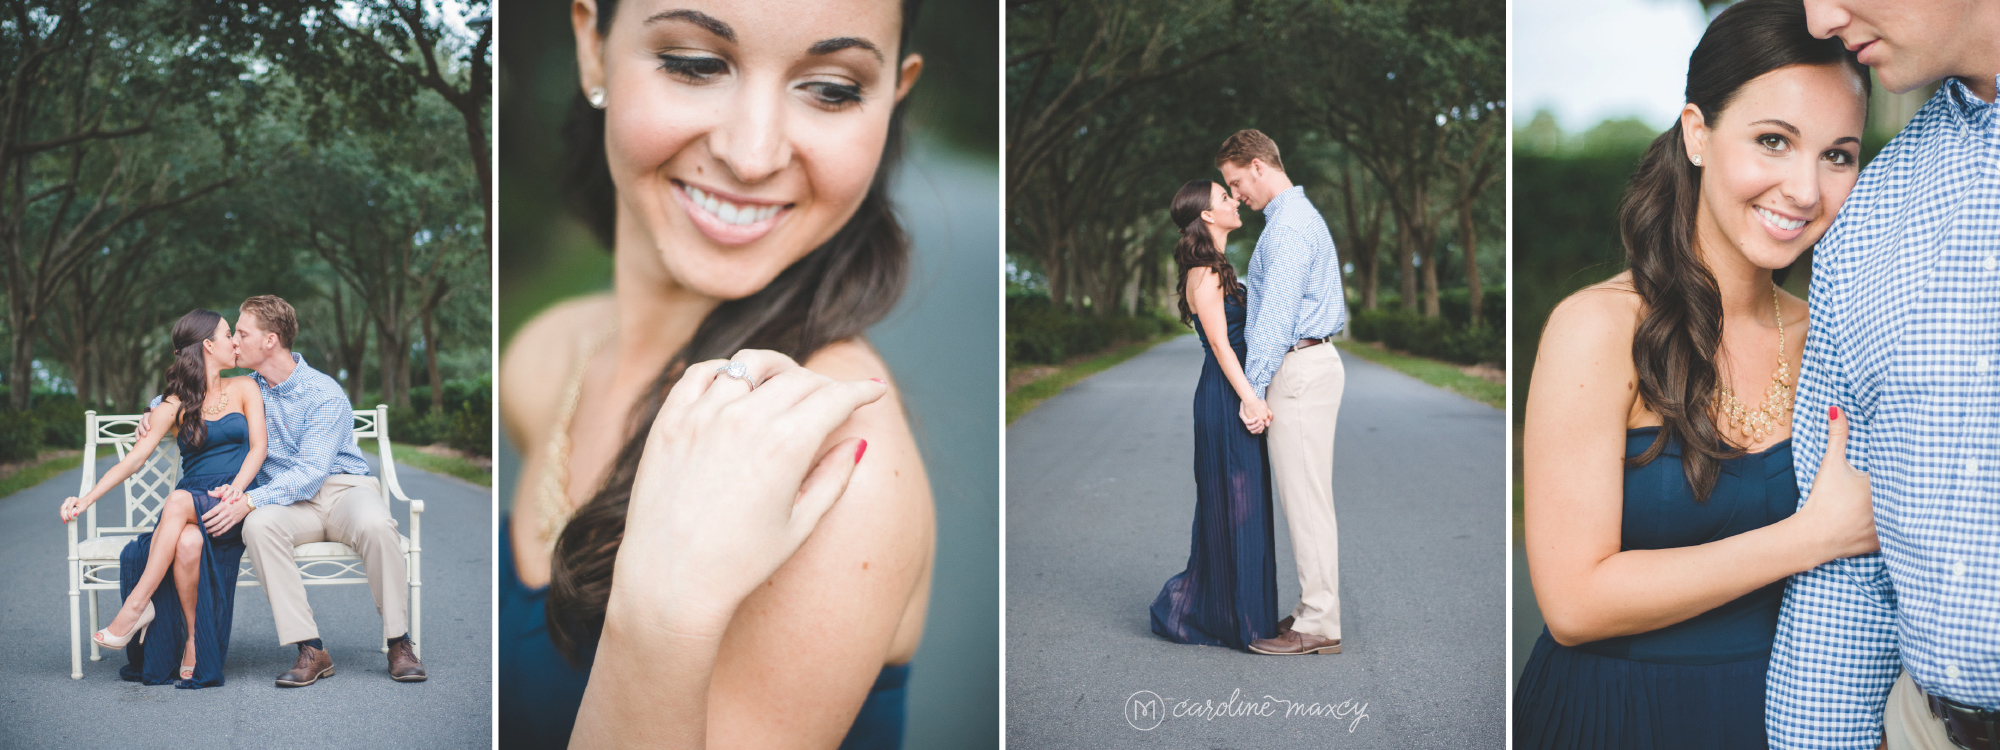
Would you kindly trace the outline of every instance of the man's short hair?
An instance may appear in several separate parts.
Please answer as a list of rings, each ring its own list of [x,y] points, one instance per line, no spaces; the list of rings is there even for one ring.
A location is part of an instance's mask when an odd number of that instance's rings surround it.
[[[295,309],[283,299],[274,295],[258,295],[245,300],[240,307],[242,311],[252,314],[259,320],[260,326],[264,331],[277,334],[281,345],[288,350],[292,349],[298,327]]]
[[[1215,166],[1219,168],[1225,163],[1233,164],[1240,167],[1246,166],[1254,159],[1262,160],[1265,164],[1281,171],[1285,170],[1280,159],[1278,147],[1272,139],[1256,129],[1245,129],[1233,134],[1223,143],[1216,156]]]

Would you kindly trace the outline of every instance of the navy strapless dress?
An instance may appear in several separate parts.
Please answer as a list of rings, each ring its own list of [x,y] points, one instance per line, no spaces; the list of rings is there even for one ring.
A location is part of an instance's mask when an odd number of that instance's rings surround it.
[[[1556,643],[1545,628],[1536,643],[1517,686],[1514,703],[1515,749],[1592,748],[1647,750],[1765,748],[1765,678],[1785,583],[1782,579],[1697,616],[1658,630],[1567,647]],[[1799,503],[1789,439],[1767,449],[1723,462],[1717,484],[1706,502],[1696,502],[1683,472],[1679,442],[1673,442],[1650,464],[1625,470],[1621,549],[1666,549],[1704,544],[1773,524],[1790,516]],[[1659,427],[1628,430],[1626,456],[1640,456],[1658,436]]]
[[[206,538],[199,568],[194,639],[197,658],[193,680],[177,679],[187,628],[171,566],[151,599],[156,611],[145,643],[134,641],[124,649],[129,662],[119,670],[121,678],[149,685],[174,684],[182,689],[223,686],[223,673],[233,617],[233,601],[244,546],[241,537],[241,522],[220,535],[209,535],[198,519],[221,501],[208,495],[209,490],[234,482],[249,449],[248,420],[240,412],[207,421],[205,443],[197,449],[177,436],[182,454],[181,478],[175,489],[188,491],[193,497],[197,527]],[[128,544],[120,555],[121,601],[130,596],[148,561],[153,533],[147,532]]]
[[[1204,346],[1205,359],[1193,401],[1196,502],[1189,559],[1185,570],[1168,581],[1150,607],[1152,631],[1178,643],[1221,646],[1245,651],[1251,641],[1276,635],[1277,604],[1274,528],[1268,454],[1264,436],[1250,433],[1239,417],[1240,398],[1227,381],[1197,317],[1195,329]],[[1224,297],[1229,342],[1240,363],[1246,361],[1243,306],[1233,298]]]
[[[519,580],[511,544],[510,519],[504,515],[499,526],[500,570],[498,640],[500,679],[499,683],[500,747],[537,750],[566,748],[588,680],[588,670],[571,667],[551,641],[545,621],[547,587],[530,588]],[[894,750],[901,748],[910,664],[883,667],[841,745],[841,750]]]

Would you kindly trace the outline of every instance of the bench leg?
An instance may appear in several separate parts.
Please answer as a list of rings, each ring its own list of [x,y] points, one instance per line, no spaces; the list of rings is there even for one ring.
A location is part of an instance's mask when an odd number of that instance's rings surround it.
[[[420,561],[416,555],[412,554],[408,566],[412,580],[409,587],[410,595],[411,637],[415,645],[413,651],[420,660],[423,641],[421,634],[422,613],[421,600],[422,584],[419,572]]]
[[[72,562],[70,566],[69,609],[71,626],[70,631],[72,649],[72,679],[81,679],[83,675],[82,670],[82,648],[79,581],[80,575],[77,563]]]
[[[94,632],[101,627],[99,623],[99,611],[98,590],[90,590],[89,598],[90,630]],[[101,648],[93,637],[90,644],[90,661],[102,661]]]

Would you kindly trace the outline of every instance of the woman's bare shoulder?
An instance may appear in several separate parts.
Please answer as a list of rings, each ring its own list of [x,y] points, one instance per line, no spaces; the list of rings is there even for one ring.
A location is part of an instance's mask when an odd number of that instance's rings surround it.
[[[520,446],[540,443],[540,430],[553,421],[564,384],[576,365],[586,343],[614,320],[615,307],[611,294],[607,292],[563,301],[539,313],[520,328],[503,348],[499,373],[499,405],[504,424]]]
[[[229,393],[252,398],[261,398],[261,392],[253,375],[241,375],[224,379],[224,385]]]
[[[865,459],[857,470],[850,490],[860,486],[868,491],[850,492],[842,504],[855,506],[850,510],[887,514],[896,526],[914,522],[928,529],[932,500],[926,474],[902,401],[902,389],[883,360],[864,339],[856,338],[834,343],[810,355],[803,366],[835,380],[881,379],[890,385],[890,391],[882,399],[859,409],[827,439],[829,444],[855,436],[867,441]]]
[[[1625,274],[1608,281],[1587,287],[1567,297],[1551,311],[1539,341],[1529,395],[1528,415],[1600,414],[1624,421],[1636,398],[1636,368],[1630,354],[1643,304]]]
[[[1545,345],[1551,335],[1570,336],[1623,338],[1628,346],[1635,330],[1644,303],[1632,283],[1629,271],[1605,281],[1580,289],[1564,299],[1551,311],[1543,333]]]

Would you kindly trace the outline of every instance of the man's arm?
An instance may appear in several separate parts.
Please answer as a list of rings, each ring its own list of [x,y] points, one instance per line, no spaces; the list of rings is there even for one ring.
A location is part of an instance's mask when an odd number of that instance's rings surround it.
[[[288,505],[312,497],[330,474],[332,465],[340,447],[338,438],[345,419],[351,427],[352,408],[337,398],[326,398],[314,403],[301,421],[301,440],[289,466],[273,475],[271,481],[248,493],[255,505]]]
[[[1895,636],[1896,597],[1879,553],[1833,561],[1792,577],[1784,598],[1767,676],[1766,723],[1771,747],[1783,750],[1796,748],[1868,750],[1880,743],[1883,709],[1900,665]],[[1840,256],[1834,242],[1823,242],[1815,258],[1809,300],[1811,319],[1794,408],[1793,433],[1794,464],[1803,504],[1827,449],[1829,421],[1821,416],[1832,406],[1842,406],[1842,418],[1851,420],[1848,460],[1863,472],[1869,470],[1870,436],[1866,416],[1854,409],[1844,353],[1844,332],[1837,312],[1842,298]]]
[[[1302,298],[1305,269],[1309,261],[1297,236],[1288,226],[1267,226],[1259,240],[1256,252],[1263,267],[1258,279],[1259,285],[1249,297],[1246,307],[1246,358],[1245,375],[1260,399],[1265,398],[1267,389],[1288,350],[1298,341],[1292,336],[1296,329],[1297,311]]]

